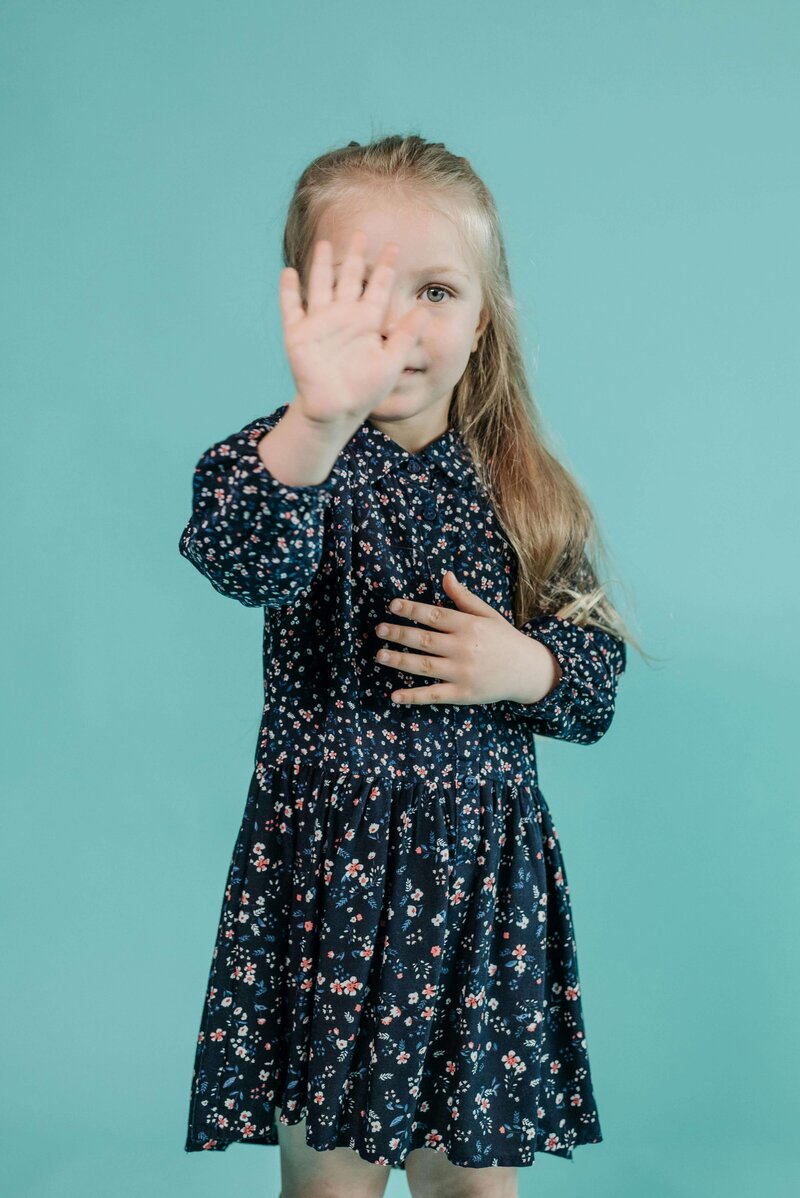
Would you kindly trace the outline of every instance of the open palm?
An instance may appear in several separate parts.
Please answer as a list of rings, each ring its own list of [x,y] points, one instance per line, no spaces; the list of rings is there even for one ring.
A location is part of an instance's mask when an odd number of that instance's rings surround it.
[[[384,339],[382,329],[395,272],[393,265],[399,248],[393,242],[386,245],[362,295],[365,236],[360,230],[353,233],[337,284],[334,288],[331,241],[322,239],[315,243],[309,277],[307,310],[302,303],[299,275],[294,267],[285,267],[280,276],[280,302],[286,351],[304,413],[312,420],[326,422],[344,415],[360,415],[363,419],[392,392],[431,313],[415,307],[400,320],[391,335]]]

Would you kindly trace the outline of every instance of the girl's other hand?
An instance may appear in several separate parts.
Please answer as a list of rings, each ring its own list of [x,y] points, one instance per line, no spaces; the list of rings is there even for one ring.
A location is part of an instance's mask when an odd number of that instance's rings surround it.
[[[307,311],[302,304],[299,275],[294,267],[283,268],[280,278],[280,302],[286,351],[297,389],[296,402],[309,420],[325,424],[349,416],[361,422],[391,393],[414,354],[414,350],[431,313],[415,307],[402,318],[386,341],[382,334],[388,302],[395,275],[394,264],[398,250],[396,243],[386,243],[363,293],[365,233],[358,229],[353,235],[341,268],[338,283],[334,289],[331,241],[322,239],[315,242],[309,278]]]
[[[561,679],[561,668],[548,648],[514,627],[506,618],[463,584],[449,570],[442,579],[445,592],[456,605],[456,610],[397,597],[390,605],[390,610],[424,627],[417,628],[386,622],[376,627],[378,637],[421,652],[411,653],[384,648],[375,655],[379,663],[406,673],[434,679],[433,683],[392,692],[394,702],[426,705],[440,703],[476,705],[511,700],[527,704],[537,702],[551,692]]]

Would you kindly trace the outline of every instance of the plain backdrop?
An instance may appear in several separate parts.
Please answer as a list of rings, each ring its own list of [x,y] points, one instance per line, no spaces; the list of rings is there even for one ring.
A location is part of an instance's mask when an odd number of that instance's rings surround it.
[[[178,553],[195,464],[204,448],[293,397],[277,305],[283,223],[294,181],[310,159],[330,147],[379,134],[415,132],[471,159],[499,205],[534,393],[561,455],[588,492],[616,561],[619,606],[656,663],[630,652],[612,729],[595,747],[539,741],[542,786],[562,840],[573,906],[588,1039],[604,1141],[520,1171],[521,1198],[732,1198],[799,1193],[798,1111],[798,613],[797,520],[800,8],[789,1],[455,2],[288,4],[203,0],[5,0],[0,7],[3,588],[2,1142],[4,1182],[13,1198],[217,1198],[223,1194],[278,1195],[278,1148],[235,1145],[222,1154],[183,1152],[195,1042],[227,867],[243,810],[261,711],[261,612],[221,597]],[[403,1174],[393,1171],[388,1198],[408,1194]]]

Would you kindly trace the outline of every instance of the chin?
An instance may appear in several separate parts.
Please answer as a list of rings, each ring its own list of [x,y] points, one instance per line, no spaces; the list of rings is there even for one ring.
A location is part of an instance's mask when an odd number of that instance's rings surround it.
[[[384,416],[390,417],[394,415],[411,415],[423,409],[424,405],[418,395],[411,395],[401,390],[391,392],[370,415],[379,417]]]

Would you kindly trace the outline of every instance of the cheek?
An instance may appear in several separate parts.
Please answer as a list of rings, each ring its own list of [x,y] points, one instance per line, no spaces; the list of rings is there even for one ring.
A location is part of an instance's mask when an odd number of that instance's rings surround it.
[[[430,322],[424,335],[423,342],[430,354],[430,360],[451,363],[459,362],[468,358],[471,348],[472,334],[462,318],[442,314],[440,318]]]

